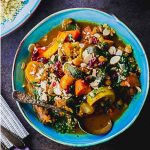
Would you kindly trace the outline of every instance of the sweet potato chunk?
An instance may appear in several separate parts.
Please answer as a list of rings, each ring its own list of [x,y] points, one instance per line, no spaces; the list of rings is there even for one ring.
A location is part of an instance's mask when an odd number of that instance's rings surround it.
[[[91,88],[88,83],[87,84],[84,80],[80,79],[76,81],[75,84],[75,95],[77,96],[81,95],[85,95],[89,93],[91,90]]]
[[[73,77],[67,74],[65,74],[61,79],[60,81],[60,85],[62,89],[66,89],[73,83],[74,79]]]

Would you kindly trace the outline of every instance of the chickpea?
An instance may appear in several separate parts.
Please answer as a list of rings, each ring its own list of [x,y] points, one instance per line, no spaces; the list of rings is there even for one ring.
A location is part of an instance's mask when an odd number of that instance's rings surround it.
[[[109,85],[108,86],[112,84],[110,83],[112,83],[110,79],[108,79],[105,81],[105,85]]]

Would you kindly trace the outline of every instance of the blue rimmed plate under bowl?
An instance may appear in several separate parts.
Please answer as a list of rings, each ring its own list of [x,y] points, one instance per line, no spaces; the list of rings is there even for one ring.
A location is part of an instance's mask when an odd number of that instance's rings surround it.
[[[20,9],[14,19],[15,20],[9,21],[5,21],[4,23],[0,24],[1,32],[1,37],[3,37],[7,35],[12,32],[18,28],[31,16],[38,6],[40,4],[41,0],[25,0],[25,1],[22,8]]]
[[[129,106],[122,116],[115,122],[113,128],[108,134],[104,135],[99,135],[83,134],[79,135],[73,134],[61,134],[57,132],[53,129],[48,126],[43,125],[38,119],[31,106],[27,104],[21,104],[17,102],[19,108],[21,112],[27,121],[33,128],[46,137],[52,140],[62,144],[79,147],[95,145],[109,140],[113,138],[127,129],[135,120],[139,114],[142,108],[147,96],[149,85],[149,70],[147,58],[144,50],[139,40],[138,39],[129,28],[115,17],[101,11],[89,8],[77,8],[73,9],[69,9],[58,12],[49,16],[42,21],[31,30],[24,38],[21,42],[18,48],[14,61],[13,69],[12,74],[12,85],[14,90],[24,91],[22,85],[24,82],[24,73],[21,69],[21,64],[26,61],[29,55],[28,46],[32,43],[36,42],[43,36],[55,27],[61,24],[62,20],[66,18],[73,18],[78,21],[88,21],[102,24],[106,23],[114,28],[120,38],[126,43],[132,45],[134,52],[135,57],[141,71],[140,82],[141,80],[141,86],[142,92],[138,93],[132,100]]]

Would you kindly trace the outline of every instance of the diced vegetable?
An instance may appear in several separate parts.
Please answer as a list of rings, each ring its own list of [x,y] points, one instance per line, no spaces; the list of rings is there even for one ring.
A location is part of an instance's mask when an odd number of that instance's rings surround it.
[[[73,64],[76,66],[80,66],[81,62],[82,64],[82,59],[80,57],[76,57],[76,58],[72,60]]]
[[[66,56],[71,57],[72,55],[71,51],[72,47],[71,43],[67,42],[68,43],[64,43],[63,46],[64,51]]]
[[[78,27],[75,21],[76,20],[71,19],[73,18],[67,18],[69,19],[64,19],[62,23],[62,29],[66,30],[66,31],[70,30],[74,30],[78,29]]]
[[[108,61],[106,60],[108,59],[103,56],[99,56],[98,61],[101,63]]]
[[[56,99],[54,105],[56,105],[58,107],[62,107],[66,106],[66,100],[59,98],[61,99]]]
[[[63,43],[66,38],[68,34],[69,33],[63,32],[61,32],[57,37],[53,44],[49,46],[47,50],[44,52],[43,56],[48,59],[49,58],[54,54],[55,54],[58,49],[59,45],[59,44]]]
[[[103,42],[107,43],[110,47],[111,46],[114,44],[114,41],[105,39],[104,40]]]
[[[52,122],[51,121],[51,118],[49,114],[47,109],[44,108],[36,105],[34,105],[34,109],[37,114],[40,121],[45,124],[48,123]]]
[[[27,65],[26,69],[25,70],[25,75],[27,80],[32,83],[33,82],[39,82],[39,81],[44,79],[47,75],[46,70],[45,72],[42,68],[40,71],[40,67],[41,69],[43,65],[43,63],[35,61],[30,61]],[[40,73],[38,72],[41,71]]]
[[[138,78],[136,74],[134,73],[130,73],[128,77],[127,76],[127,81],[128,81],[131,87],[137,87],[135,86],[139,87],[140,85],[139,79]]]
[[[87,83],[83,80],[80,79],[76,81],[75,84],[75,95],[77,96],[81,95],[85,95],[89,93],[91,90],[91,88],[88,83]]]
[[[125,88],[125,86],[130,87],[139,87],[140,85],[139,79],[138,78],[136,74],[134,73],[130,73],[128,77],[127,76],[126,80],[122,81],[120,84],[120,86],[124,86]]]
[[[104,98],[106,98],[112,100],[112,103],[115,99],[115,94],[113,90],[108,88],[109,87],[100,87],[99,89],[95,89],[88,94],[87,99],[87,103],[91,106],[96,102]]]
[[[92,114],[94,111],[94,107],[91,106],[87,103],[85,102],[81,104],[80,107],[79,116],[82,116],[84,113],[90,115],[88,114]]]
[[[60,83],[60,85],[62,89],[68,89],[70,85],[74,82],[74,78],[71,76],[67,74],[66,74],[61,78]]]
[[[64,65],[64,72],[67,73],[71,74],[73,78],[79,79],[84,77],[85,73],[84,75],[84,71],[83,73],[81,70],[74,66],[68,63],[67,63],[65,64]]]
[[[80,31],[78,30],[72,30],[70,31],[66,31],[67,35],[66,41],[70,41],[77,40],[80,34]]]
[[[38,48],[39,57],[43,57],[43,53],[46,51],[46,47],[42,48],[44,47],[38,47],[37,50]]]
[[[26,84],[22,86],[32,97],[36,102],[46,104],[41,107],[35,106],[38,117],[43,123],[47,123],[59,132],[64,133],[73,133],[76,129],[77,123],[85,132],[93,134],[105,134],[111,130],[113,123],[123,112],[125,107],[131,102],[132,98],[136,93],[141,92],[140,77],[140,70],[137,63],[131,46],[124,43],[111,27],[106,24],[98,24],[98,25],[91,23],[80,22],[81,28],[78,27],[77,22],[73,19],[69,18],[62,21],[62,27],[55,28],[44,36],[37,42],[29,46],[29,50],[31,54],[31,60],[21,67],[25,72]],[[29,102],[31,98],[30,99],[25,102]],[[115,114],[113,111],[117,110]],[[112,117],[110,116],[114,113]]]
[[[53,111],[52,113],[51,111],[51,115],[53,119],[54,120],[52,124],[51,124],[53,128],[57,130],[58,132],[63,133],[73,133],[77,124],[77,121],[73,116],[69,115],[65,114],[67,113],[62,113],[60,116],[60,113],[59,115],[57,111]]]
[[[82,58],[83,48],[80,48],[79,51],[79,57]]]
[[[123,50],[127,53],[132,53],[132,47],[130,45],[126,45],[125,49]]]
[[[126,80],[122,80],[124,81],[121,81],[120,86],[126,87],[130,87],[129,81],[128,83]]]
[[[112,80],[108,79],[105,81],[105,85],[110,86],[111,85],[111,81]]]
[[[86,51],[90,54],[94,53],[96,55],[100,55],[100,50],[97,46],[91,45],[89,46],[84,50]]]
[[[90,27],[88,26],[83,29],[83,34],[91,34],[92,31]]]

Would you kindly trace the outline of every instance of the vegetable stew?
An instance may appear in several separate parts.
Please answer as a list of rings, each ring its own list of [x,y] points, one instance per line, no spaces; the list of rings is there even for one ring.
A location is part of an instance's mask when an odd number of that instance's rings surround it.
[[[35,43],[29,45],[29,49],[31,56],[24,69],[25,70],[26,84],[25,83],[26,92],[38,101],[42,101],[63,109],[69,112],[72,115],[68,115],[64,112],[56,112],[50,109],[48,110],[37,105],[33,107],[39,119],[42,123],[50,125],[53,128],[62,133],[76,133],[78,126],[78,122],[77,118],[90,118],[93,114],[102,120],[101,116],[107,118],[109,117],[113,121],[119,118],[127,107],[135,94],[141,91],[139,77],[141,74],[133,54],[132,46],[124,43],[117,35],[114,29],[106,24],[96,24],[88,22],[78,22],[70,18],[62,21],[61,25],[55,28]],[[89,122],[89,120],[84,122]]]

